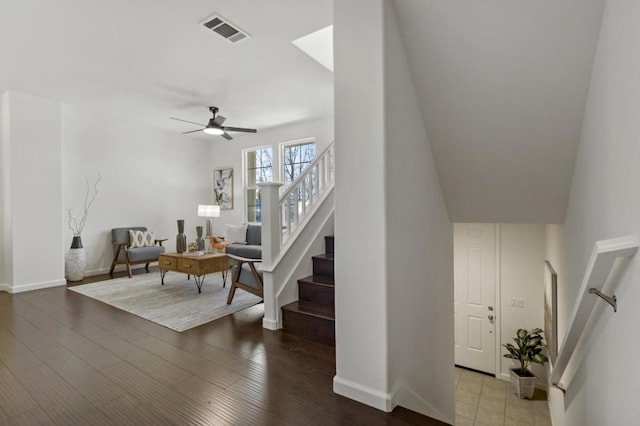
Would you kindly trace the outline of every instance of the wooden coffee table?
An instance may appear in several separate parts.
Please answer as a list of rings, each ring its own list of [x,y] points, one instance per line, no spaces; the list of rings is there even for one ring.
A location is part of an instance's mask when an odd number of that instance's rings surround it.
[[[201,289],[207,274],[221,272],[223,277],[223,289],[226,285],[226,278],[230,265],[226,254],[214,253],[206,253],[202,255],[186,255],[183,253],[166,253],[159,255],[158,264],[161,275],[161,284],[164,285],[164,278],[167,271],[174,271],[187,274],[189,279],[192,274],[200,294]]]

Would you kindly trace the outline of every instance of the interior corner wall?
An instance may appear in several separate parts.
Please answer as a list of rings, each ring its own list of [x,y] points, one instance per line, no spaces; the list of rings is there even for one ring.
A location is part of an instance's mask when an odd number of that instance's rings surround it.
[[[564,228],[564,242],[566,250],[566,282],[568,299],[560,302],[558,308],[561,313],[572,310],[594,244],[600,240],[629,235],[640,237],[640,199],[637,188],[640,177],[640,153],[638,112],[640,108],[640,56],[637,51],[640,37],[640,2],[627,0],[608,0],[605,6],[601,30],[592,73],[590,87]],[[612,292],[617,296],[618,308],[616,313],[605,307],[594,311],[594,327],[583,334],[585,350],[575,354],[581,361],[567,387],[566,396],[554,389],[549,393],[551,413],[554,424],[571,426],[596,425],[629,425],[638,423],[637,397],[640,393],[640,368],[635,361],[635,355],[640,349],[640,341],[635,337],[640,327],[640,316],[637,312],[637,305],[640,298],[640,255],[636,254],[627,265]]]
[[[386,199],[385,134],[383,25],[384,13],[384,0],[335,0],[334,5],[334,70],[336,187],[335,192],[336,372],[334,383],[335,392],[383,410],[391,410],[391,399],[388,378],[388,337],[386,273]]]
[[[179,134],[174,134],[115,117],[97,116],[91,111],[64,104],[63,109],[63,193],[62,197],[64,216],[60,227],[64,232],[64,249],[66,254],[74,234],[68,227],[67,208],[78,219],[82,216],[87,178],[92,192],[99,172],[101,176],[96,199],[89,211],[82,238],[87,260],[85,276],[108,272],[113,256],[110,231],[113,227],[145,226],[159,238],[169,239],[164,244],[167,251],[175,251],[175,239],[178,219],[184,219],[187,242],[194,242],[196,238],[196,226],[205,226],[205,220],[197,216],[197,204],[213,204],[211,150],[211,142]],[[119,265],[116,270],[122,270],[125,266]]]
[[[235,224],[242,223],[246,220],[245,203],[245,195],[243,189],[243,150],[256,147],[269,146],[273,148],[274,174],[274,181],[283,181],[279,176],[280,170],[280,163],[278,150],[281,143],[315,137],[318,154],[334,141],[334,122],[333,117],[322,118],[292,123],[263,130],[259,129],[257,134],[248,134],[234,133],[232,142],[217,137],[211,140],[210,166],[208,170],[208,182],[213,189],[213,170],[222,167],[232,167],[234,171],[234,182],[233,186],[234,206],[232,210],[221,210],[220,218],[214,218],[212,222],[214,234],[219,235],[224,235],[225,229],[225,224]]]
[[[453,226],[449,220],[429,141],[414,88],[391,2],[385,2],[384,36],[385,68],[385,142],[386,178],[384,196],[386,211],[387,280],[390,386],[394,391],[396,404],[452,424],[455,420],[454,369],[453,258]]]
[[[61,184],[61,106],[59,102],[16,92],[8,92],[3,95],[3,192],[5,253],[8,259],[9,291],[16,292],[65,284],[64,275],[64,259],[62,227]],[[37,116],[37,125],[33,124]]]
[[[536,328],[544,328],[544,279],[545,267],[544,263],[545,249],[545,225],[535,224],[499,224],[500,266],[499,270],[500,290],[500,344],[511,343],[519,328],[531,329]],[[509,370],[517,365],[514,361],[503,357],[504,349],[500,345],[500,369],[499,373],[502,379],[509,380]],[[542,386],[547,382],[545,367],[538,364],[532,364],[531,369],[535,376],[539,378],[538,384]],[[511,306],[510,302],[515,299],[524,302],[522,307]]]
[[[8,256],[5,227],[6,228],[6,219],[7,215],[4,211],[8,209],[8,201],[6,197],[7,192],[4,185],[8,185],[9,162],[8,159],[8,122],[9,118],[8,113],[8,97],[4,93],[0,93],[0,291],[9,291],[9,279],[8,274],[10,262]]]

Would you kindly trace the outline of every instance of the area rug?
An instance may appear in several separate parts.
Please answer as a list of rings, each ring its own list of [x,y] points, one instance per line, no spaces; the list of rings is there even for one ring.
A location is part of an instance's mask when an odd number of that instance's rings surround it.
[[[67,289],[100,301],[176,331],[181,332],[254,305],[262,301],[259,297],[241,290],[237,290],[231,305],[226,304],[230,284],[231,274],[227,276],[226,288],[222,287],[222,276],[218,273],[207,276],[200,295],[192,276],[188,281],[186,274],[170,272],[165,275],[165,284],[161,285],[160,273],[151,273],[135,275],[131,278],[120,278],[72,287]]]

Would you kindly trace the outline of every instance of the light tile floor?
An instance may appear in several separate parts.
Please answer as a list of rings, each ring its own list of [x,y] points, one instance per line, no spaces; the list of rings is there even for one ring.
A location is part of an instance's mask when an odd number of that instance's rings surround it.
[[[537,389],[533,399],[520,399],[510,391],[508,382],[486,375],[456,367],[456,426],[536,426],[540,425],[551,426],[550,416],[545,392]]]

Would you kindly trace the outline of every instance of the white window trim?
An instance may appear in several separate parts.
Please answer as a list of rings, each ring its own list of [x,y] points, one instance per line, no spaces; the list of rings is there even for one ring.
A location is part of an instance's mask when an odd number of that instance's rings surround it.
[[[242,149],[242,190],[243,218],[244,222],[255,223],[260,223],[258,222],[249,222],[248,219],[247,192],[251,189],[257,189],[257,186],[248,187],[247,162],[247,153],[263,149],[271,149],[273,166],[272,174],[274,182],[280,181],[279,170],[279,159],[273,155],[274,149],[274,145],[263,145]]]
[[[284,151],[287,146],[312,143],[315,143],[316,147],[316,155],[318,152],[318,145],[317,141],[315,137],[306,138],[279,143],[279,157],[278,155],[279,168],[278,172],[279,174],[280,182],[283,182],[285,174],[284,165]]]

